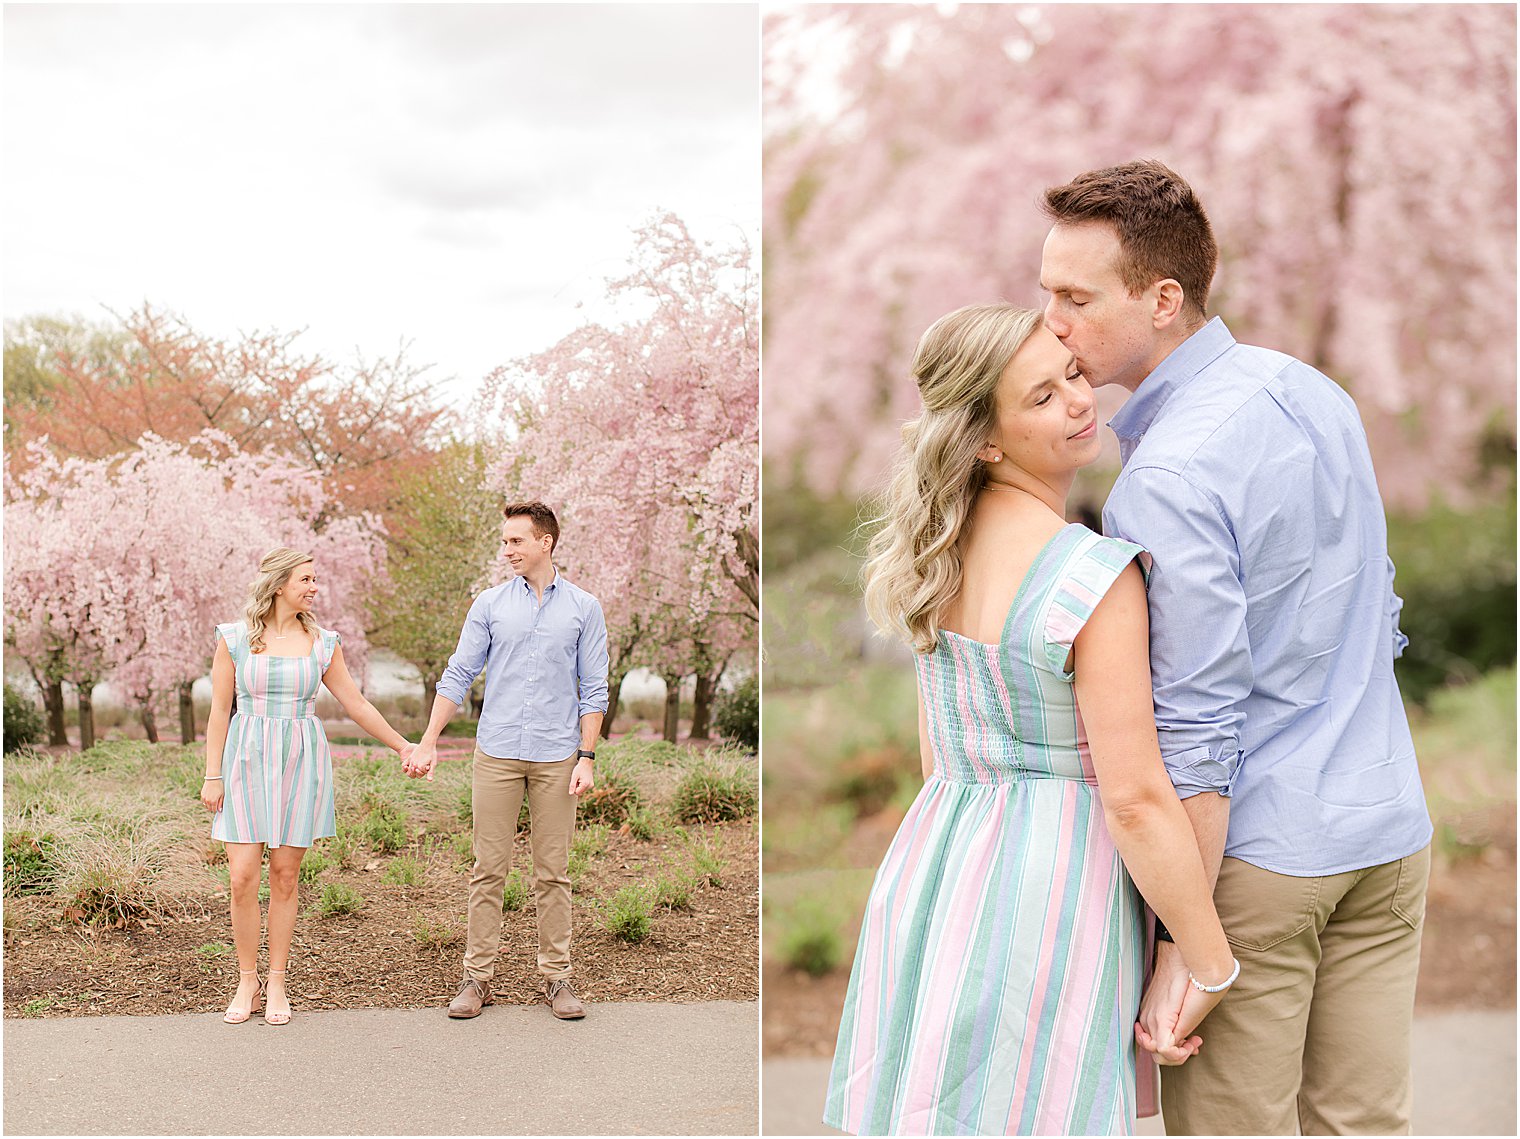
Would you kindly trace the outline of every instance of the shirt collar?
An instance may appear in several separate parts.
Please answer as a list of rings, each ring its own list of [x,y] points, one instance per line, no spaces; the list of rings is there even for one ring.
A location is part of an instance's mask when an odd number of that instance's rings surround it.
[[[513,579],[521,589],[531,591],[531,586],[528,582],[526,576],[520,575],[516,575]],[[559,585],[561,577],[556,566],[554,576],[545,588],[545,592],[555,589]]]
[[[1216,316],[1176,347],[1140,385],[1107,423],[1120,440],[1122,456],[1125,460],[1155,420],[1172,395],[1193,380],[1201,371],[1234,345],[1236,341],[1220,317]]]

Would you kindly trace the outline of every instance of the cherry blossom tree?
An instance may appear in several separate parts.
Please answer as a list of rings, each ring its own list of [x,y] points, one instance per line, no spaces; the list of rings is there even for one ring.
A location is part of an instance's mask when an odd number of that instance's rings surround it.
[[[557,560],[566,573],[601,598],[608,622],[613,687],[635,667],[650,667],[675,683],[694,671],[694,629],[739,629],[725,636],[725,661],[741,642],[753,647],[758,606],[758,291],[746,244],[722,248],[696,241],[677,217],[666,215],[639,229],[630,272],[609,284],[609,297],[629,315],[621,325],[586,325],[544,352],[517,362],[489,377],[481,398],[519,426],[492,472],[493,484],[507,497],[540,498],[555,506],[563,528]]]
[[[244,453],[225,435],[207,432],[182,445],[145,434],[121,459],[60,458],[43,440],[30,445],[26,463],[6,472],[6,641],[39,677],[71,681],[79,693],[82,747],[93,744],[92,691],[107,674],[140,707],[149,739],[157,739],[156,712],[164,698],[178,697],[183,742],[195,739],[190,685],[209,668],[215,623],[236,618],[262,552],[280,544],[309,550],[317,561],[322,588],[320,619],[343,630],[349,664],[361,678],[366,665],[365,598],[381,572],[382,541],[377,520],[368,515],[331,518],[318,532],[317,523],[329,506],[328,494],[315,473],[274,455]]]
[[[433,384],[398,351],[397,355],[338,367],[299,352],[295,333],[255,332],[227,341],[203,334],[176,315],[146,305],[120,321],[120,329],[72,326],[43,318],[9,322],[6,331],[7,365],[16,364],[25,384],[25,398],[7,406],[7,424],[12,430],[11,463],[28,461],[24,443],[45,436],[62,455],[92,459],[127,453],[144,433],[183,443],[214,430],[242,448],[274,448],[320,475],[329,494],[328,510],[387,512],[398,505],[395,490],[398,477],[427,464],[428,451],[450,414],[434,401]]]
[[[1158,157],[1190,179],[1210,212],[1222,253],[1211,304],[1241,340],[1290,352],[1328,372],[1357,397],[1384,492],[1396,504],[1418,506],[1436,487],[1449,498],[1486,489],[1482,455],[1513,456],[1515,412],[1515,9],[1496,5],[961,5],[796,7],[767,16],[765,49],[766,445],[768,469],[826,493],[862,491],[879,473],[915,398],[907,370],[915,337],[941,312],[987,298],[1039,305],[1040,192],[1085,170],[1141,157]]]

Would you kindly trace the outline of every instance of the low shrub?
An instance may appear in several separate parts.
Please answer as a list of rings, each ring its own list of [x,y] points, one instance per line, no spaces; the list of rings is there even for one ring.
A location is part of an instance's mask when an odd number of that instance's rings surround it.
[[[645,842],[652,841],[662,828],[653,812],[647,808],[637,807],[628,812],[626,823],[629,834],[637,840]]]
[[[752,815],[757,808],[758,794],[752,773],[736,767],[722,768],[708,761],[703,761],[686,773],[679,782],[672,797],[670,807],[672,815],[681,823],[704,824],[735,820]]]
[[[412,925],[413,940],[420,946],[426,948],[445,948],[463,941],[462,923],[456,920],[437,918],[419,914],[414,917]]]
[[[506,878],[503,890],[503,907],[505,911],[513,912],[521,910],[527,902],[528,890],[526,882],[520,871],[514,870]]]
[[[56,851],[57,879],[54,893],[64,900],[66,915],[84,923],[124,926],[131,921],[164,916],[170,901],[160,892],[159,881],[173,849],[181,841],[175,828],[166,820],[149,816],[108,822],[91,821],[81,824]]]
[[[395,853],[404,848],[408,841],[408,820],[405,813],[401,808],[386,800],[379,800],[373,805],[361,824],[360,831],[367,844],[375,851],[383,853]]]
[[[694,880],[687,874],[675,874],[670,876],[662,875],[653,882],[654,900],[656,905],[672,910],[685,910],[690,908]]]
[[[22,693],[8,684],[3,685],[3,751],[7,754],[42,741],[46,734],[46,726],[42,710]]]
[[[353,827],[340,823],[336,826],[336,835],[327,841],[325,848],[333,863],[342,868],[352,868],[357,851],[359,836]]]
[[[813,899],[805,899],[790,909],[784,918],[780,945],[781,957],[788,967],[816,977],[830,972],[840,964],[843,946],[836,921],[826,906]]]
[[[640,808],[643,802],[642,793],[635,783],[615,768],[597,772],[595,787],[580,795],[577,810],[578,818],[587,822],[606,824],[615,827],[620,826],[632,812]]]
[[[299,883],[310,885],[317,882],[322,873],[330,868],[331,864],[325,855],[317,850],[309,850],[301,862],[298,872]]]
[[[473,833],[468,831],[454,833],[450,841],[450,849],[456,866],[460,868],[470,868],[474,865]]]
[[[905,784],[915,796],[923,783],[920,767],[914,758],[889,744],[881,747],[868,748],[851,755],[839,764],[827,792],[830,798],[850,803],[857,816],[864,818],[879,812],[888,805],[898,800]]]
[[[356,912],[364,906],[364,899],[359,892],[345,884],[333,882],[325,885],[316,907],[316,912],[323,916],[334,916],[351,914]]]
[[[714,724],[723,737],[752,753],[758,750],[760,725],[759,679],[756,675],[743,681],[731,691],[721,695],[715,708]]]
[[[719,888],[723,886],[722,873],[726,865],[711,838],[705,834],[699,839],[694,837],[688,832],[683,832],[687,845],[687,852],[697,883]]]
[[[382,875],[382,880],[386,883],[411,887],[419,884],[422,879],[422,866],[416,859],[405,855],[392,859]]]
[[[638,943],[647,939],[652,929],[653,891],[646,885],[629,885],[621,888],[602,905],[601,925],[619,939],[631,943]]]
[[[8,832],[4,835],[3,871],[4,875],[4,894],[12,896],[45,894],[51,891],[56,875],[54,856],[56,844],[51,835],[37,834],[23,830]]]

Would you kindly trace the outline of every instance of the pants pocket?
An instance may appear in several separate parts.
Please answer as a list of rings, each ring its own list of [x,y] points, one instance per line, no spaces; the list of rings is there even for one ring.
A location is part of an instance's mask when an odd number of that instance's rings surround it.
[[[1398,862],[1398,876],[1391,907],[1393,913],[1412,929],[1419,930],[1423,923],[1431,856],[1430,845]]]
[[[1232,858],[1225,858],[1222,862],[1215,893],[1216,908],[1229,941],[1238,948],[1263,952],[1304,932],[1314,923],[1323,878],[1315,877],[1296,877],[1275,873]]]

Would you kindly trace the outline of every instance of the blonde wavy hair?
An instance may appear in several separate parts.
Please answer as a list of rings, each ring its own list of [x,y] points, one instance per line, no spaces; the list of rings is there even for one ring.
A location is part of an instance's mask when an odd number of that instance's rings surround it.
[[[965,306],[940,318],[920,337],[912,368],[925,410],[902,427],[902,441],[891,479],[868,526],[876,526],[861,575],[868,615],[883,632],[905,639],[920,654],[932,651],[937,645],[940,615],[960,590],[962,570],[960,536],[976,496],[986,482],[985,464],[976,456],[993,435],[997,418],[996,393],[1000,377],[1019,348],[1042,325],[1042,313],[1006,304]]]
[[[264,651],[266,619],[274,608],[276,592],[285,585],[296,568],[313,561],[312,555],[291,548],[281,547],[267,552],[259,563],[258,576],[250,586],[248,598],[244,608],[244,616],[249,632],[249,647],[251,652],[258,653]],[[296,615],[304,630],[315,639],[318,634],[318,625],[309,613],[301,612]]]

